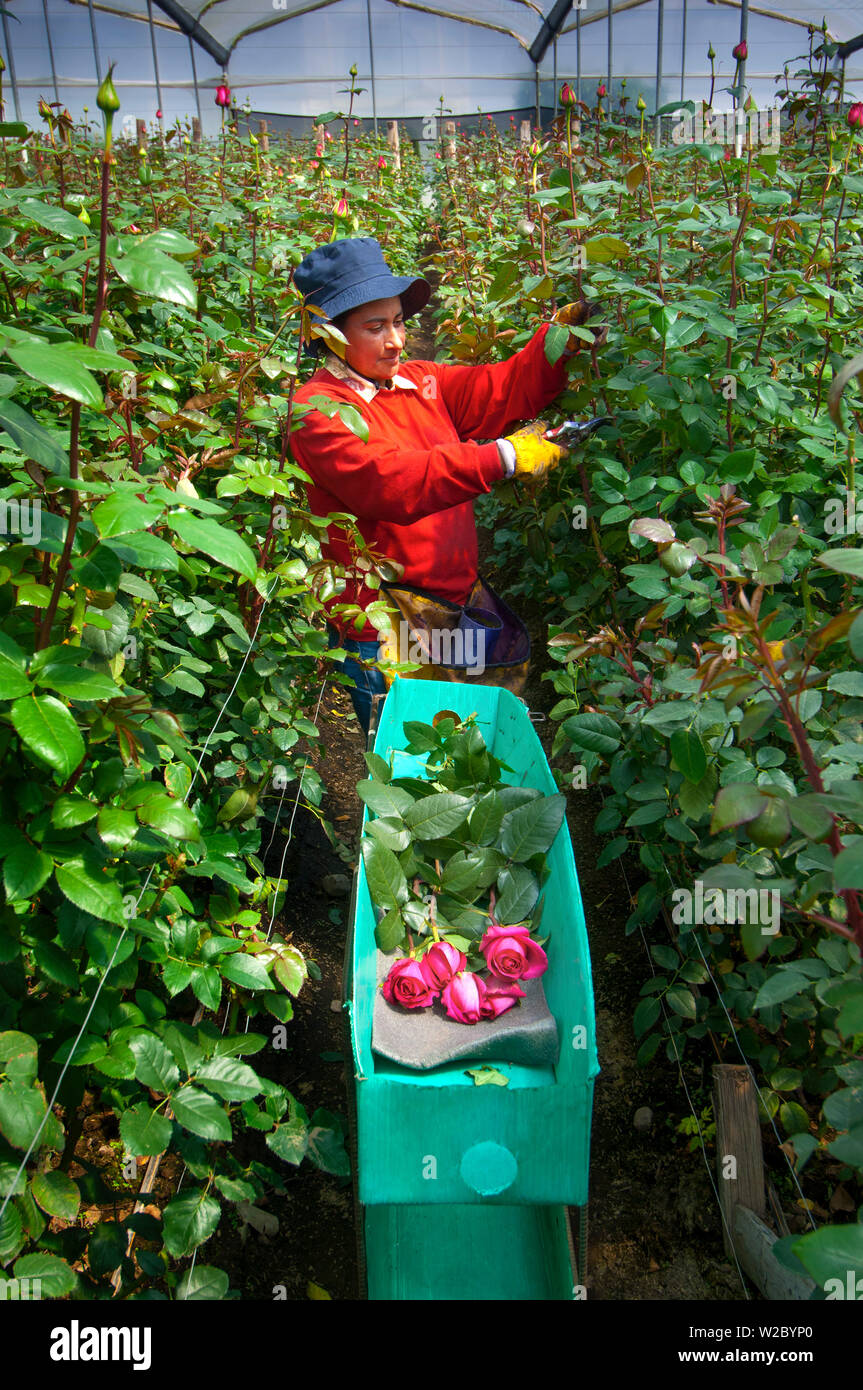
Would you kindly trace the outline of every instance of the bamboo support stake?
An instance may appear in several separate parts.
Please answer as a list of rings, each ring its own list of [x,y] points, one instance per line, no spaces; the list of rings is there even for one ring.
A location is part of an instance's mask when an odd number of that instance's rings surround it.
[[[454,120],[447,120],[444,125],[445,155],[449,158],[455,158],[456,152],[456,128]]]
[[[523,145],[530,145],[532,138],[531,121],[526,119],[521,121],[520,126],[520,143]]]
[[[136,140],[138,150],[146,150],[148,145],[148,134],[146,121],[142,119],[136,119]]]
[[[194,116],[192,119],[192,142],[196,144],[200,143],[202,138],[202,129],[200,117]]]
[[[395,170],[400,170],[401,166],[400,143],[400,139],[398,123],[395,119],[388,122],[387,135],[387,144],[391,153],[392,165]]]
[[[260,120],[258,124],[259,134],[259,146],[262,154],[269,154],[269,147],[268,124],[266,120]]]

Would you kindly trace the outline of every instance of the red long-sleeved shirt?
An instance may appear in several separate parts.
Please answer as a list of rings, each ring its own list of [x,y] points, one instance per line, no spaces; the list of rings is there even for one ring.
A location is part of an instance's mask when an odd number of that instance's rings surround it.
[[[299,404],[318,394],[356,407],[368,425],[368,442],[361,441],[337,416],[330,419],[314,408],[291,439],[292,455],[313,481],[307,489],[310,508],[318,516],[345,511],[355,516],[365,542],[403,567],[401,582],[427,589],[455,602],[464,602],[477,576],[477,539],[472,500],[502,478],[503,470],[495,440],[519,421],[537,416],[567,384],[565,363],[549,364],[543,350],[547,324],[512,358],[492,365],[447,365],[426,360],[401,363],[397,373],[417,386],[380,389],[371,401],[364,400],[351,385],[322,367],[294,396]],[[352,553],[344,529],[332,525],[323,554],[352,572]],[[381,595],[365,586],[359,574],[332,603],[357,603],[362,609]],[[360,632],[336,615],[330,620],[354,640],[377,640],[378,632],[370,623]]]

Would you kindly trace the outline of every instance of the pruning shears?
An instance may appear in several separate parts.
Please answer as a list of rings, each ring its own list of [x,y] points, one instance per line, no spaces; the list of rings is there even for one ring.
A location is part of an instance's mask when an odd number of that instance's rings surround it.
[[[586,421],[569,420],[554,428],[545,432],[547,438],[567,447],[571,447],[582,443],[600,428],[613,423],[612,417],[596,417]]]

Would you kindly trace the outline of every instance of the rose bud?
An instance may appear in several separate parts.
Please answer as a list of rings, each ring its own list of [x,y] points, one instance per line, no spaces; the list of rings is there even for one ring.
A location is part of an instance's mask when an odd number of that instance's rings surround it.
[[[409,957],[398,959],[392,966],[382,987],[384,998],[389,1002],[410,1009],[430,1007],[438,993],[430,988],[423,974],[419,962]]]
[[[849,109],[847,118],[848,124],[852,128],[856,127],[863,128],[863,103],[855,103]]]
[[[335,216],[342,218],[346,218],[348,215],[348,209],[346,200],[343,196],[337,203],[334,209]]]
[[[221,83],[217,88],[215,95],[215,101],[217,105],[223,108],[229,107],[231,103],[231,92],[229,87]]]
[[[516,1004],[519,998],[525,997],[525,992],[516,985],[512,985],[504,989],[487,987],[482,1009],[482,1018],[496,1018]]]
[[[470,972],[463,972],[456,975],[444,988],[441,995],[441,1001],[445,1008],[448,1016],[455,1021],[466,1024],[474,1024],[481,1019],[483,1006],[487,992],[485,984],[479,976]]]
[[[544,973],[548,966],[547,954],[533,939],[525,926],[508,926],[496,924],[489,927],[480,943],[480,949],[485,958],[487,967],[495,978],[507,983],[520,979],[533,979]]]
[[[161,109],[158,109],[156,113],[156,119],[161,120],[163,116],[163,113]]]
[[[387,163],[386,158],[382,155],[380,155],[377,162],[377,167],[382,170],[387,168]]]
[[[607,90],[605,84],[599,84],[597,88],[597,95],[601,98],[606,96]]]
[[[746,40],[742,40],[732,49],[732,55],[738,62],[745,61],[748,55],[748,48]]]
[[[575,106],[577,98],[574,92],[568,83],[564,83],[561,88],[559,98],[561,106]]]
[[[96,99],[98,108],[104,113],[113,115],[120,107],[120,101],[113,83],[112,77],[114,66],[113,63],[98,89]]]
[[[646,108],[646,103],[642,95],[640,93],[636,103],[638,111],[643,112]]]
[[[441,991],[457,973],[465,971],[467,962],[465,954],[448,942],[439,940],[423,956],[420,963],[423,975],[429,987],[437,991]]]
[[[715,60],[716,56],[715,49],[714,51],[713,47],[711,42],[709,45],[707,57],[711,63]]]

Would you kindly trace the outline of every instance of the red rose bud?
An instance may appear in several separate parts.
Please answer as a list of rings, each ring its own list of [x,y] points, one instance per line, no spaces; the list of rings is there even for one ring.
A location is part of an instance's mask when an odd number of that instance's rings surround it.
[[[564,83],[560,91],[559,101],[562,106],[572,106],[576,104],[576,95],[568,83]]]
[[[487,987],[482,1007],[482,1017],[492,1019],[498,1017],[516,1004],[519,998],[525,997],[525,992],[514,984],[506,988],[495,988]]]
[[[334,210],[335,215],[341,218],[346,218],[348,215],[348,206],[345,198],[343,196],[337,203]]]
[[[422,973],[429,987],[437,991],[442,990],[458,973],[466,970],[466,956],[448,941],[438,941],[426,952],[421,961]]]
[[[382,170],[387,168],[387,163],[386,158],[382,155],[380,155],[377,164],[378,169]]]
[[[161,120],[163,116],[163,112],[160,108],[156,113],[156,119],[157,119]]]
[[[429,1007],[437,996],[437,991],[430,988],[421,970],[420,963],[406,956],[396,961],[391,968],[382,988],[384,998],[389,1002],[410,1009]]]
[[[548,965],[546,953],[530,935],[529,931],[524,925],[512,926],[497,924],[488,928],[480,944],[480,950],[485,957],[487,968],[495,978],[507,985],[519,979],[533,979],[544,973]]]
[[[215,95],[215,101],[217,105],[223,108],[229,107],[231,103],[231,92],[229,87],[221,83],[217,88]]]
[[[485,984],[477,974],[464,972],[456,975],[444,988],[441,995],[441,1001],[449,1017],[458,1022],[466,1024],[474,1024],[481,1020],[487,991]]]
[[[738,62],[745,61],[748,56],[748,48],[746,40],[742,40],[732,49],[732,55]]]
[[[601,98],[606,96],[607,90],[605,84],[600,84],[597,88],[597,95]]]
[[[847,119],[849,126],[853,128],[863,128],[863,103],[855,103],[849,108]]]

